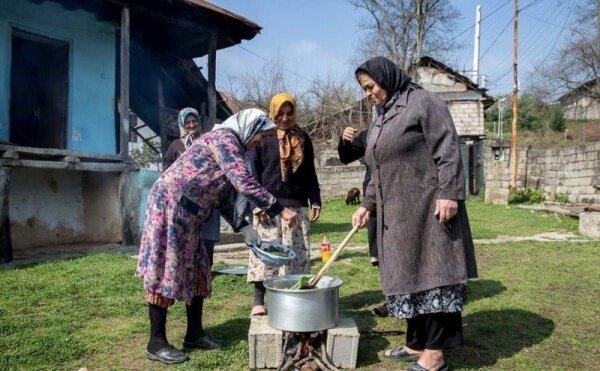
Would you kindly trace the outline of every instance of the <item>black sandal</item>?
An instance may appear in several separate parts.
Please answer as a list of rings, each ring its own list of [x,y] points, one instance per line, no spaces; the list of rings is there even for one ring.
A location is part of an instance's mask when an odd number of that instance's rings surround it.
[[[408,353],[404,348],[405,347],[401,347],[392,349],[389,350],[384,352],[384,357],[388,358],[389,359],[398,360],[408,362],[413,362],[419,359],[419,355],[416,355]],[[416,362],[415,365],[417,365]]]
[[[413,363],[407,370],[408,371],[430,371],[430,370],[423,367],[417,363]],[[448,371],[449,369],[447,365],[445,364],[443,364],[439,369],[438,371]]]

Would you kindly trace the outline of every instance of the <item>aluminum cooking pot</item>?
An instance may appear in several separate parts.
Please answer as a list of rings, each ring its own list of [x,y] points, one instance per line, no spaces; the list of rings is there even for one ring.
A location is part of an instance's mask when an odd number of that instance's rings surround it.
[[[265,280],[264,284],[268,292],[268,322],[271,327],[284,331],[295,332],[311,332],[325,330],[336,326],[339,319],[339,288],[343,283],[342,279],[325,276],[318,283],[317,288],[304,290],[289,290],[303,275],[290,275],[281,277],[275,277]]]

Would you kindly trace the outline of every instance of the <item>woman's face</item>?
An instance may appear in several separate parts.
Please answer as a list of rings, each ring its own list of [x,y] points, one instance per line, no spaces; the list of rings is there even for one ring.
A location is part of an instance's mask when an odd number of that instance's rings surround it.
[[[255,147],[261,142],[263,138],[263,134],[262,133],[258,133],[253,136],[245,146],[246,149],[249,150]]]
[[[293,107],[290,103],[286,102],[280,107],[278,112],[274,119],[277,129],[283,130],[287,130],[295,126],[293,119]]]
[[[360,73],[358,76],[358,80],[368,100],[375,106],[379,108],[384,106],[388,99],[388,95],[387,91],[377,84],[368,74],[364,73]]]
[[[198,120],[195,115],[190,114],[186,117],[184,125],[184,130],[185,130],[187,134],[192,134],[197,132],[199,126],[198,125]]]

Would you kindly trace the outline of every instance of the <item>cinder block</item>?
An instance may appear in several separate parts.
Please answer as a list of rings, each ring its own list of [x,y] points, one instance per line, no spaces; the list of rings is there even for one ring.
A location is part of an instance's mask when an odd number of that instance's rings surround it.
[[[283,340],[282,331],[273,328],[268,325],[268,320],[267,316],[256,316],[251,318],[251,322],[248,335],[249,349],[249,369],[266,368],[276,368],[280,366],[282,359],[282,354]]]
[[[359,339],[360,335],[354,320],[348,317],[341,317],[337,326],[327,331],[327,352],[335,366],[339,368],[350,369],[356,368]]]

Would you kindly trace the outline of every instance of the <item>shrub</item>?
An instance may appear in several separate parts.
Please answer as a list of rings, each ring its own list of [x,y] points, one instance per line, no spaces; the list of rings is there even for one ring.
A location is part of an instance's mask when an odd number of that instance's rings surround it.
[[[556,104],[553,108],[550,117],[549,126],[553,131],[558,132],[564,132],[566,129],[566,122],[564,118],[564,113],[560,105]]]
[[[567,194],[561,193],[555,193],[554,196],[554,200],[555,202],[564,203],[569,203],[569,198]]]
[[[535,204],[540,203],[544,201],[544,195],[542,191],[535,189],[526,189],[528,190],[513,192],[509,197],[509,203],[512,204],[524,203],[529,204]]]

